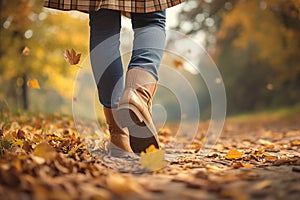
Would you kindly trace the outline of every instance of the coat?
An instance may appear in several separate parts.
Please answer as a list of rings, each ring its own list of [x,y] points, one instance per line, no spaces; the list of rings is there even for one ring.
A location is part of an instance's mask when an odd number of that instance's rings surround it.
[[[160,10],[163,10],[181,3],[186,0],[44,0],[44,6],[50,8],[62,10],[76,10],[85,12],[96,11],[100,9],[107,9],[118,10],[123,12],[144,13],[152,12]]]

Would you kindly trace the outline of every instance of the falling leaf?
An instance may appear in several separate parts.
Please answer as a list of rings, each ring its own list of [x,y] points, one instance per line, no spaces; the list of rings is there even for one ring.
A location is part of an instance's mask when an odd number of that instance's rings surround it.
[[[37,79],[30,79],[29,81],[28,79],[27,85],[32,88],[36,89],[40,89],[40,87],[39,83]]]
[[[26,46],[25,46],[22,51],[22,54],[26,56],[28,56],[30,53],[30,49]]]
[[[175,68],[179,68],[183,67],[183,62],[180,60],[173,60],[173,64]]]
[[[46,159],[53,159],[55,158],[57,153],[53,147],[46,143],[41,143],[37,145],[34,150],[33,154],[34,156],[38,156]]]
[[[226,159],[230,159],[230,160],[234,159],[238,159],[242,158],[243,154],[243,153],[240,152],[235,149],[233,149],[229,150],[229,151],[225,157]]]
[[[152,171],[156,171],[166,166],[168,162],[164,161],[165,151],[163,150],[156,149],[154,145],[150,145],[146,150],[146,153],[142,152],[141,154],[140,161],[143,167]]]
[[[67,50],[64,51],[64,58],[69,64],[74,65],[78,64],[80,60],[81,55],[79,52],[78,55],[74,49],[71,49],[71,51]]]

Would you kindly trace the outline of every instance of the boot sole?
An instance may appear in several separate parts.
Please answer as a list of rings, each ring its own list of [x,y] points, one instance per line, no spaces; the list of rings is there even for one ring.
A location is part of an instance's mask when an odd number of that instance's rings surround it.
[[[116,120],[119,126],[123,128],[126,127],[129,129],[130,139],[130,143],[132,150],[136,153],[140,153],[146,150],[149,146],[154,145],[158,150],[159,148],[158,140],[157,140],[155,128],[148,124],[146,124],[146,122],[143,116],[138,109],[134,106],[130,104],[124,104],[119,107],[116,113]]]

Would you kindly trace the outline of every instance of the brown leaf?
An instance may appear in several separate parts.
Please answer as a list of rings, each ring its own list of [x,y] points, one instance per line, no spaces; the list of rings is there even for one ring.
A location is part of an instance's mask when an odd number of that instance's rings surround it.
[[[243,162],[234,162],[233,164],[232,162],[232,167],[236,169],[243,167],[248,168],[252,168],[253,166],[253,165]]]
[[[300,146],[300,142],[297,140],[293,140],[291,143],[292,146]]]
[[[81,55],[79,52],[78,55],[74,49],[71,49],[71,51],[67,50],[64,51],[64,58],[69,64],[74,65],[78,64],[80,60]]]
[[[25,132],[22,130],[20,128],[17,132],[17,138],[20,139],[25,139]]]

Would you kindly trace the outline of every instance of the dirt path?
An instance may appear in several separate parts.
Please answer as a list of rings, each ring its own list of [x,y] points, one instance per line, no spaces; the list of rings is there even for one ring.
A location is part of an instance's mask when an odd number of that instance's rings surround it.
[[[108,156],[102,156],[101,160],[91,156],[84,142],[76,132],[72,119],[56,116],[25,116],[11,117],[0,125],[1,130],[0,189],[0,199],[237,199],[241,200],[254,199],[299,199],[300,193],[300,124],[291,120],[285,121],[268,121],[250,122],[228,121],[220,138],[209,154],[202,158],[199,153],[203,139],[200,132],[193,144],[187,144],[184,149],[172,149],[172,145],[179,144],[172,135],[172,130],[162,131],[160,138],[166,150],[166,157],[172,158],[168,165],[159,171],[143,173],[120,173],[116,168],[128,171],[141,168],[139,160],[129,161],[118,161]]]

